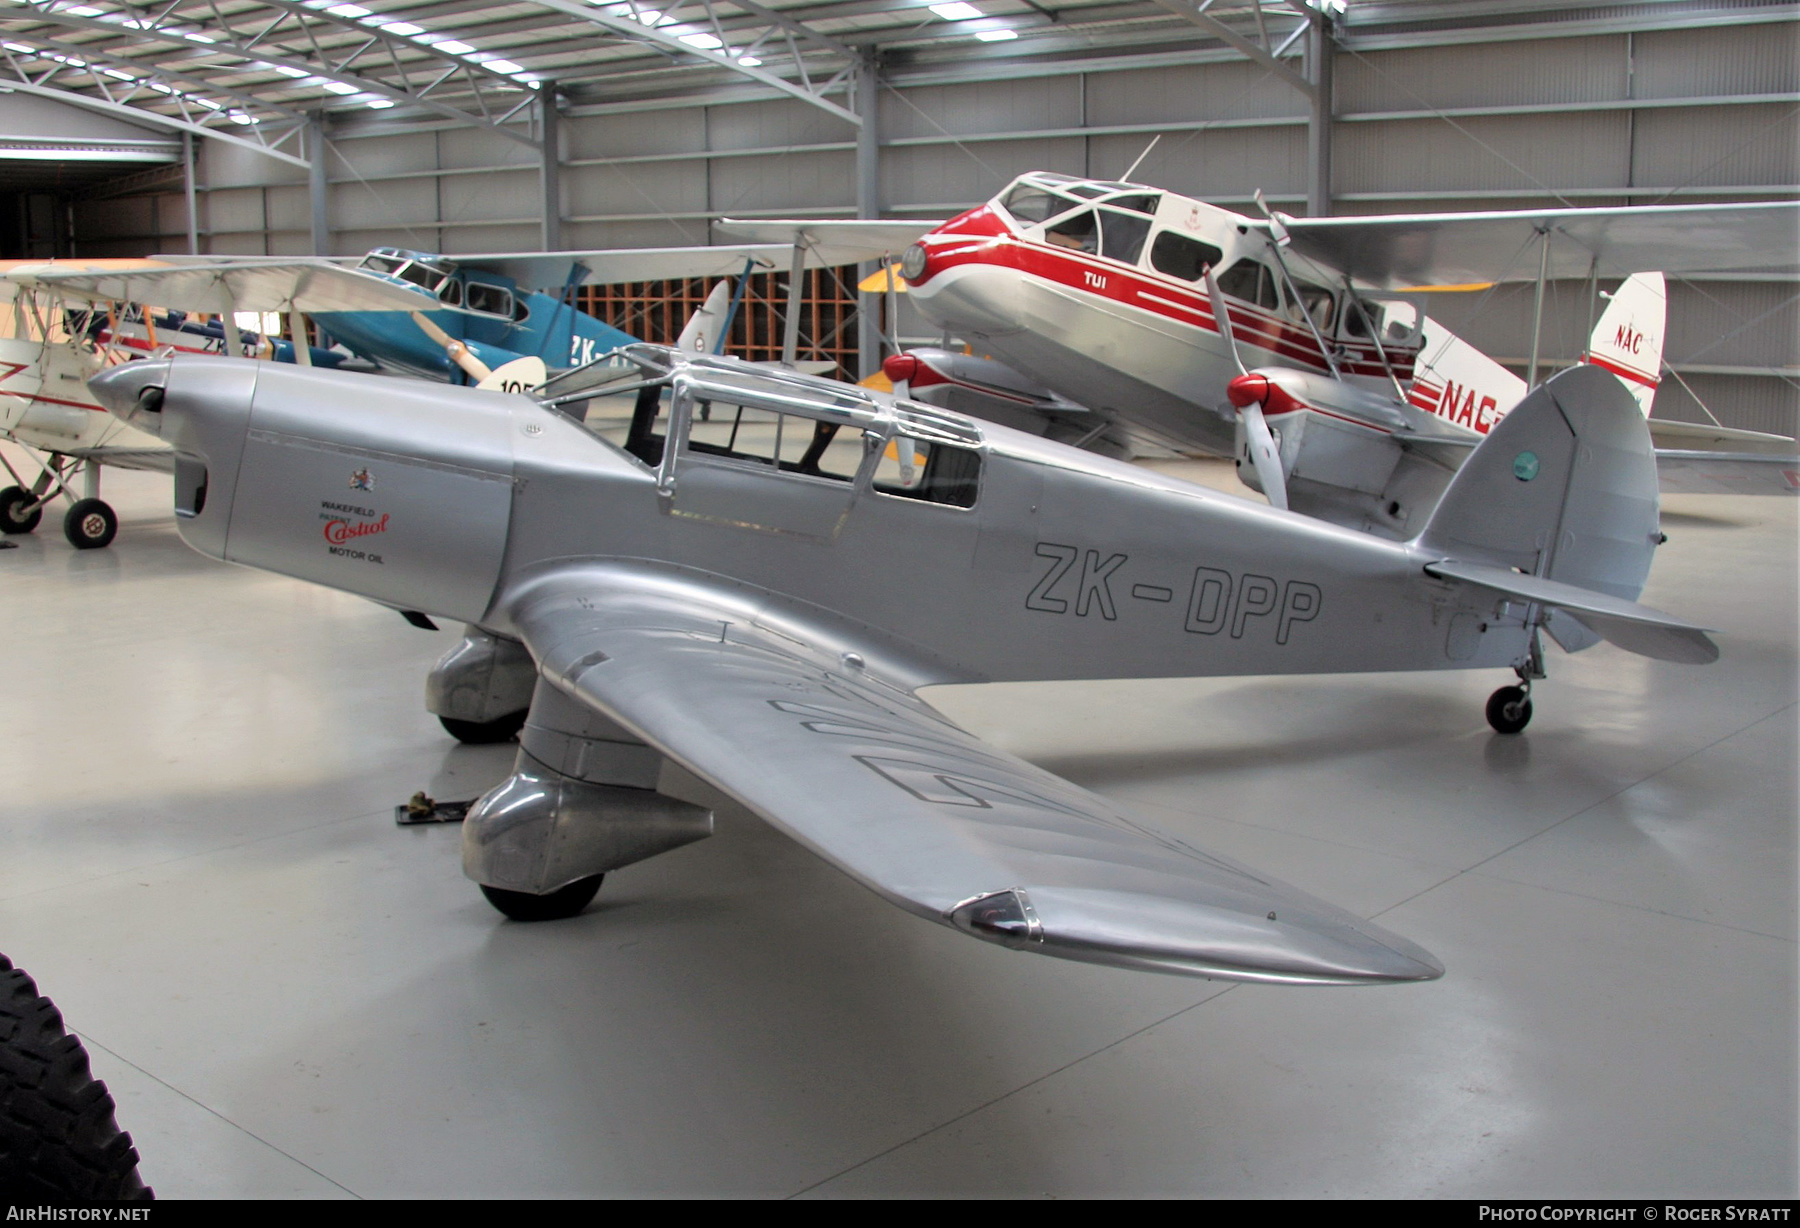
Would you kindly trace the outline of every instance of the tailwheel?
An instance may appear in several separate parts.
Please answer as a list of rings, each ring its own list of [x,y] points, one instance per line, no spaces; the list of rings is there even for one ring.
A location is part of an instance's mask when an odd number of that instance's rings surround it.
[[[510,919],[518,921],[543,921],[569,918],[581,913],[594,898],[602,883],[605,874],[596,874],[576,881],[546,895],[537,895],[482,884],[480,890],[493,906]]]
[[[118,524],[117,515],[108,504],[97,498],[85,498],[75,502],[64,517],[64,533],[70,544],[79,550],[102,548],[110,544],[116,535]]]
[[[476,722],[444,716],[439,717],[440,723],[449,734],[462,743],[475,745],[501,743],[514,739],[523,727],[529,710],[523,709],[487,722]]]
[[[1486,706],[1486,718],[1495,731],[1502,734],[1515,734],[1521,732],[1530,721],[1533,709],[1528,689],[1522,686],[1507,686],[1496,690],[1490,697]]]
[[[16,484],[0,490],[0,532],[10,535],[30,533],[41,522],[42,506],[34,495]]]

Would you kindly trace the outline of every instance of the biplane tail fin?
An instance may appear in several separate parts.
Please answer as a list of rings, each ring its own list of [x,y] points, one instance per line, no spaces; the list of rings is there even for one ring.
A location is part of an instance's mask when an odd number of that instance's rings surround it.
[[[731,282],[722,279],[714,285],[703,305],[692,314],[677,339],[676,348],[688,353],[708,354],[718,351],[717,343],[729,312],[731,292]]]
[[[1634,273],[1611,295],[1609,304],[1597,322],[1582,361],[1610,371],[1624,382],[1643,414],[1648,417],[1660,377],[1666,316],[1666,292],[1664,275],[1660,272]]]
[[[1672,661],[1714,660],[1718,652],[1701,629],[1637,603],[1660,539],[1657,466],[1646,421],[1623,382],[1598,366],[1582,364],[1558,374],[1530,394],[1491,430],[1453,479],[1415,544],[1434,557],[1428,571],[1481,585],[1575,620],[1579,627],[1555,618],[1546,626],[1564,647],[1574,651],[1603,638],[1631,651]]]

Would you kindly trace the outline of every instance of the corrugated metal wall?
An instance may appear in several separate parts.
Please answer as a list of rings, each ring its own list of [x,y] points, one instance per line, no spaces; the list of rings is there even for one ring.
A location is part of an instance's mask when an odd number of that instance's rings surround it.
[[[1783,19],[1706,28],[1340,51],[1337,57],[1332,193],[1336,213],[1793,197],[1800,173],[1800,23]],[[1299,211],[1307,188],[1305,100],[1256,65],[1196,55],[1194,64],[956,81],[897,70],[881,98],[881,196],[885,215],[933,217],[975,204],[1026,169],[1120,175],[1158,130],[1165,134],[1136,177],[1171,189],[1240,207],[1259,188],[1278,206]],[[562,238],[569,248],[703,243],[720,215],[854,214],[854,134],[849,125],[796,100],[674,105],[651,103],[578,107],[564,120]],[[535,248],[539,239],[539,172],[528,149],[493,134],[451,128],[402,131],[378,123],[333,133],[330,203],[334,251],[348,255],[381,243],[454,252]],[[1672,285],[1668,354],[1712,412],[1729,424],[1793,434],[1800,430],[1800,328],[1792,278]],[[304,173],[210,142],[201,157],[203,251],[301,253],[310,247]],[[133,197],[83,203],[75,213],[81,252],[136,254],[185,244],[179,180],[156,201]],[[1437,308],[1446,322],[1502,358],[1528,353],[1529,294],[1512,288]],[[1578,352],[1591,306],[1582,284],[1555,285],[1543,353],[1553,360]],[[1657,412],[1687,419],[1705,416],[1688,393],[1669,381]],[[903,317],[904,333],[925,332]]]

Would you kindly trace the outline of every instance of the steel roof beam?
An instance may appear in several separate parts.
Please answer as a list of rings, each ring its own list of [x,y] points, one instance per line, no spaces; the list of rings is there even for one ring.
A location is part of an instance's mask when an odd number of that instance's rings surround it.
[[[754,39],[735,47],[715,11],[713,0],[699,0],[706,18],[651,25],[574,0],[530,0],[536,4],[562,12],[664,53],[683,56],[738,74],[824,110],[856,127],[862,119],[855,111],[829,99],[828,95],[851,90],[859,60],[857,51],[753,0],[723,0],[760,18],[765,27]],[[699,33],[710,34],[724,45],[717,51],[686,42],[673,28],[699,26]],[[830,75],[817,82],[802,47],[830,57],[820,70]],[[750,54],[779,71],[740,62]]]
[[[49,85],[19,70],[11,53],[0,52],[0,81],[8,90],[46,98],[113,116],[136,124],[147,124],[218,140],[304,168],[311,166],[304,152],[304,123],[262,124],[245,126],[255,139],[205,122],[216,114],[158,93],[155,97],[176,107],[178,114],[168,115],[107,97]],[[288,151],[286,144],[301,152]]]
[[[369,36],[344,55],[342,47],[328,50],[319,42],[314,24],[340,29],[336,21],[307,22],[317,11],[281,0],[263,0],[267,7],[279,8],[295,28],[276,31],[281,21],[268,23],[245,44],[212,3],[207,6],[215,24],[207,25],[179,12],[173,3],[153,15],[133,15],[131,25],[72,13],[69,0],[15,0],[19,8],[5,12],[4,18],[41,21],[125,39],[147,39],[176,45],[201,55],[234,57],[246,61],[246,68],[219,65],[219,76],[241,76],[258,71],[256,64],[267,64],[327,78],[399,104],[420,106],[457,121],[500,133],[534,148],[539,147],[530,113],[535,91],[467,61],[436,55],[412,66],[401,60],[398,51],[425,47],[364,27],[355,27],[356,34]],[[404,86],[354,70],[351,65],[379,45]],[[320,64],[289,53],[285,44],[301,34]],[[476,109],[455,105],[438,95],[460,96],[446,85],[454,80],[467,91]],[[490,103],[482,88],[483,82],[504,81],[515,89]],[[432,77],[423,87],[415,87],[410,73],[421,67]],[[179,29],[193,25],[206,26],[197,32],[210,41],[199,43]],[[524,130],[509,122],[521,113],[527,117]]]
[[[1154,0],[1160,7],[1217,37],[1253,61],[1261,65],[1310,98],[1314,94],[1313,83],[1292,68],[1279,57],[1279,50],[1271,38],[1260,2],[1252,6],[1261,42],[1256,41],[1238,32],[1210,12],[1217,0]],[[1294,31],[1283,31],[1287,38],[1281,47],[1292,46]]]

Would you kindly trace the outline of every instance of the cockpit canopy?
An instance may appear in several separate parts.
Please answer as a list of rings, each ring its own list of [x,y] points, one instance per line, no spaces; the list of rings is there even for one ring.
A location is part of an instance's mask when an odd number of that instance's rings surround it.
[[[983,431],[974,421],[957,414],[839,382],[726,357],[693,354],[669,347],[637,343],[551,379],[538,390],[537,399],[666,478],[688,466],[724,466],[752,474],[839,484],[865,483],[874,494],[964,509],[974,507],[980,482]]]

